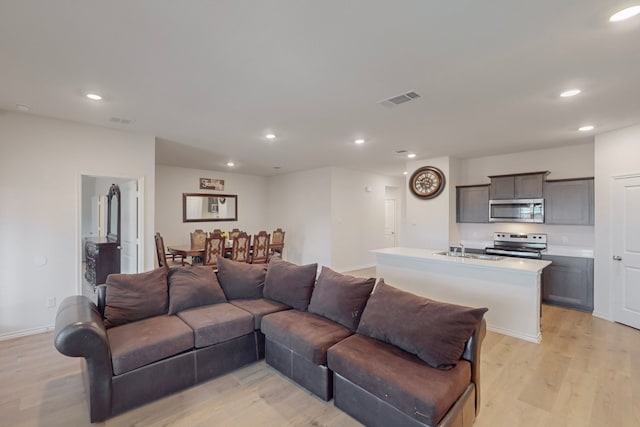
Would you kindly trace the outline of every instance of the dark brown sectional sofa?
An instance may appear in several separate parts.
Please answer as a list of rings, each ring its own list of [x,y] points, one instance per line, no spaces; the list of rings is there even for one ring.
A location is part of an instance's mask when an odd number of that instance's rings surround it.
[[[134,275],[110,275],[106,284],[98,287],[98,305],[81,296],[68,297],[60,306],[56,320],[55,346],[64,355],[84,358],[83,370],[87,378],[91,422],[97,422],[265,358],[267,363],[324,400],[334,399],[335,405],[368,426],[471,426],[479,408],[479,382],[480,348],[485,332],[484,309],[475,309],[436,302],[401,291],[380,281],[373,292],[374,279],[362,279],[339,274],[324,266],[316,281],[317,264],[299,266],[275,258],[267,267],[245,264],[219,259],[217,274],[207,267],[160,269]]]

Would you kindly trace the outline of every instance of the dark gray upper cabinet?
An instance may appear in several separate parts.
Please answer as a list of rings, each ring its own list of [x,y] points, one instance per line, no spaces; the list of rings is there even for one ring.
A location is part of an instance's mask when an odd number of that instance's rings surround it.
[[[459,223],[488,223],[489,219],[489,185],[465,186],[460,186],[456,187],[456,221]]]
[[[543,198],[543,184],[545,176],[550,172],[535,172],[523,174],[494,176],[490,176],[491,181],[490,188],[490,199],[496,200],[513,199],[520,199]]]
[[[548,304],[555,305],[587,311],[593,312],[593,298],[594,264],[592,258],[585,258],[545,255],[542,259],[552,261],[552,264],[547,267],[543,270],[542,283],[542,301]]]
[[[585,178],[584,179],[554,180],[546,181],[544,185],[545,213],[545,224],[564,225],[590,225],[594,224],[594,182],[593,178]]]

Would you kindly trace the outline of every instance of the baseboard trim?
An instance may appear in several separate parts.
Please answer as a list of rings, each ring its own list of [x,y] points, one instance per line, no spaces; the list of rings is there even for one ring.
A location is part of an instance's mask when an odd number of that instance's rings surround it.
[[[612,322],[614,321],[612,318],[602,313],[595,311],[593,311],[592,314],[595,317]]]
[[[337,272],[342,273],[358,270],[370,268],[375,268],[375,264],[371,265],[366,265],[354,266],[343,268],[338,269],[340,270],[336,270]]]
[[[12,332],[8,333],[0,334],[0,341],[4,341],[22,337],[27,336],[48,332],[54,330],[54,325],[48,325],[50,326],[39,327],[35,328],[27,329],[20,331]]]
[[[536,343],[540,343],[542,340],[542,334],[539,332],[536,336],[524,334],[517,332],[504,328],[498,327],[487,322],[487,330],[501,334]]]

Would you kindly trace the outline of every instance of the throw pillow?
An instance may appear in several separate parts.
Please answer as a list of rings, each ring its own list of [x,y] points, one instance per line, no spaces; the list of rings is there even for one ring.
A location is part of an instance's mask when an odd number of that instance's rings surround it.
[[[223,289],[227,299],[231,300],[236,299],[253,299],[262,298],[266,271],[265,265],[254,265],[241,262],[232,261],[218,256],[217,259],[218,270],[217,277],[219,282]]]
[[[170,270],[168,274],[169,294],[169,315],[191,308],[207,305],[227,302],[225,295],[212,268],[207,266],[196,266],[189,268],[174,268]]]
[[[314,288],[308,310],[309,312],[320,315],[341,324],[354,332],[357,327],[364,308],[375,284],[375,278],[359,278],[341,274],[323,266]]]
[[[167,271],[164,267],[147,272],[135,274],[112,274],[107,277],[106,284],[106,298],[104,314],[104,326],[109,328],[150,317],[167,313],[167,302],[168,298],[167,285]]]
[[[455,366],[462,355],[466,341],[478,326],[487,308],[471,308],[432,300],[409,293],[387,285],[380,279],[364,310],[357,332],[364,335],[389,343],[417,356],[432,367],[445,370],[450,369]]]
[[[302,311],[306,311],[311,297],[316,277],[317,267],[317,263],[302,266],[290,263],[279,258],[273,258],[268,264],[265,282],[264,296],[268,298],[285,304],[289,306]]]

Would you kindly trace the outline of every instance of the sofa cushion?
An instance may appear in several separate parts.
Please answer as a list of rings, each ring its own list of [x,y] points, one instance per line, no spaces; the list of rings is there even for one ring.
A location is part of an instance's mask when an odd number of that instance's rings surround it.
[[[218,270],[217,274],[218,280],[223,289],[228,300],[239,299],[262,298],[265,281],[266,270],[264,265],[254,265],[241,262],[232,261],[218,256],[217,261]]]
[[[218,303],[227,302],[225,295],[212,268],[205,266],[196,266],[189,268],[174,268],[170,270],[168,274],[169,294],[169,307],[168,314],[173,314],[191,308]]]
[[[283,260],[279,258],[272,258],[268,265],[265,281],[264,297],[289,305],[296,309],[305,311],[308,307],[316,277],[317,267],[317,263],[305,265],[297,265]]]
[[[222,303],[213,305],[186,310],[178,313],[178,316],[193,329],[195,340],[195,347],[200,348],[223,342],[252,333],[254,330],[254,320],[251,314],[229,303]]]
[[[357,328],[363,310],[375,284],[375,278],[359,278],[341,274],[323,266],[314,288],[308,310],[309,312],[320,315],[337,322],[353,331]]]
[[[339,324],[312,313],[296,310],[288,310],[267,315],[262,319],[261,330],[269,339],[283,345],[304,358],[318,365],[326,365],[327,349],[352,334],[350,330]]]
[[[406,292],[385,284],[381,279],[370,297],[363,314],[357,332],[397,346],[406,351],[416,355],[433,367],[441,369],[451,369],[459,360],[463,352],[465,343],[479,324],[487,308],[472,308],[435,301]]]
[[[107,332],[110,347],[114,374],[118,375],[194,348],[194,338],[192,329],[177,317],[173,316],[162,315],[110,328]]]
[[[432,426],[437,425],[453,404],[465,390],[471,381],[471,367],[469,362],[463,360],[450,370],[433,369],[417,357],[394,346],[362,335],[356,334],[331,347],[328,351],[328,366],[331,370],[424,424]]]
[[[106,284],[106,298],[104,314],[104,326],[109,328],[142,319],[167,313],[168,292],[167,287],[167,269],[160,268],[148,272],[133,274],[112,274],[107,277]]]
[[[258,299],[238,299],[230,301],[230,303],[252,314],[254,319],[255,330],[260,330],[261,321],[264,316],[268,314],[290,309],[290,307],[284,304],[264,298]]]

